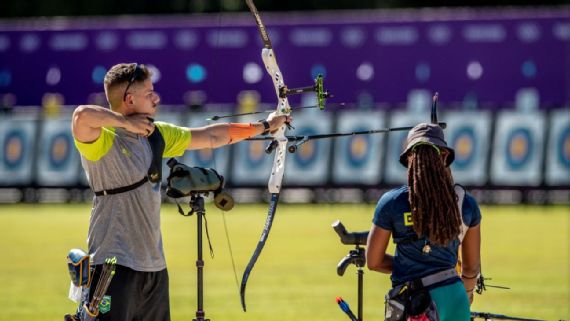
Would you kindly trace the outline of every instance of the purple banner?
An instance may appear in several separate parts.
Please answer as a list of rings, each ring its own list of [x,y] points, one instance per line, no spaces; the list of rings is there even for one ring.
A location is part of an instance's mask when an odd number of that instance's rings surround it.
[[[410,90],[421,89],[440,92],[442,103],[475,104],[483,108],[502,108],[515,106],[525,100],[524,93],[530,92],[540,108],[553,108],[570,104],[570,7],[549,9],[435,10],[261,14],[269,31],[280,68],[289,87],[310,86],[318,73],[325,74],[325,85],[335,96],[331,101],[368,105],[385,104],[394,108],[408,102]],[[138,62],[150,65],[155,72],[155,88],[161,95],[163,104],[180,105],[198,103],[238,104],[243,91],[258,92],[261,102],[275,102],[274,90],[260,58],[261,41],[253,18],[248,14],[232,15],[187,16],[130,18],[51,19],[36,21],[0,21],[0,102],[8,97],[18,105],[41,105],[46,93],[58,93],[65,104],[74,105],[95,101],[96,94],[102,92],[102,80],[106,70],[118,62]]]

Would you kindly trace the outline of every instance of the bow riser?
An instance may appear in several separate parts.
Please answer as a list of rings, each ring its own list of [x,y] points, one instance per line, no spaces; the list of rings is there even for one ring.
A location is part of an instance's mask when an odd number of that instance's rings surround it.
[[[272,134],[273,139],[278,143],[271,173],[268,184],[269,193],[279,193],[282,185],[282,181],[284,174],[287,143],[287,139],[285,135],[286,126],[284,125]],[[289,115],[291,109],[287,97],[279,97],[280,90],[285,87],[284,80],[276,61],[275,55],[272,49],[263,48],[261,54],[265,67],[273,82],[276,94],[279,100],[275,115]]]
[[[272,49],[263,48],[261,55],[266,69],[271,78],[275,88],[276,96],[279,98],[278,107],[276,110],[276,115],[290,115],[291,108],[287,98],[287,96],[281,97],[281,88],[285,88],[284,80],[276,60],[275,55]]]
[[[273,194],[281,192],[280,190],[284,174],[285,164],[285,158],[287,146],[287,138],[283,134],[283,139],[278,140],[278,146],[276,149],[276,153],[271,173],[269,180],[268,187],[269,192]],[[283,132],[283,129],[278,130]]]

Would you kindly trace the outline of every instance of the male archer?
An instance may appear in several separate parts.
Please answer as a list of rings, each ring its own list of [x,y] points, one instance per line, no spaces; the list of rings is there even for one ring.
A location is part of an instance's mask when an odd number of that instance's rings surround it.
[[[88,246],[95,268],[92,284],[97,284],[102,265],[107,257],[117,257],[116,272],[107,291],[109,309],[99,315],[99,320],[129,321],[134,320],[170,321],[168,275],[164,256],[160,224],[160,174],[148,170],[157,162],[153,154],[163,158],[180,156],[187,150],[214,148],[239,142],[247,138],[274,131],[291,121],[290,116],[276,116],[272,114],[265,120],[254,123],[226,123],[197,128],[187,128],[153,120],[160,98],[154,90],[150,72],[145,65],[134,63],[122,63],[114,66],[105,74],[104,89],[110,108],[90,105],[79,106],[72,115],[72,131],[76,146],[81,156],[81,164],[86,173],[91,189],[95,192],[88,233]],[[91,297],[94,290],[93,286],[90,290]]]

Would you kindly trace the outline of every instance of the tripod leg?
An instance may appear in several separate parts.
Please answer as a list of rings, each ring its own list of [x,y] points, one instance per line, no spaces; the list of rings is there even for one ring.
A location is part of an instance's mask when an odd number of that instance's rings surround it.
[[[362,267],[359,267],[358,270],[358,319],[359,321],[363,321],[363,275],[364,273]]]

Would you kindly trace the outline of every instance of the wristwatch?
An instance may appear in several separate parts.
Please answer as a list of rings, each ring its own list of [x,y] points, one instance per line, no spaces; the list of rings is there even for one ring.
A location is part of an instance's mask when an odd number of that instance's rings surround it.
[[[264,127],[264,132],[263,130],[262,135],[266,135],[270,132],[269,131],[270,126],[268,121],[266,120],[261,120],[259,121]]]

